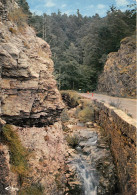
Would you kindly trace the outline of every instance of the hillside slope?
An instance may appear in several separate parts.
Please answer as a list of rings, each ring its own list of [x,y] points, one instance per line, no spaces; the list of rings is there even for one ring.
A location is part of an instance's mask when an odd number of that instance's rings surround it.
[[[121,97],[135,97],[136,95],[136,67],[135,42],[135,38],[133,35],[132,37],[128,37],[122,40],[121,42],[121,46],[118,52],[114,52],[109,54],[108,57],[106,64],[105,64],[103,73],[100,75],[98,83],[98,91],[102,93],[106,93],[109,95]]]

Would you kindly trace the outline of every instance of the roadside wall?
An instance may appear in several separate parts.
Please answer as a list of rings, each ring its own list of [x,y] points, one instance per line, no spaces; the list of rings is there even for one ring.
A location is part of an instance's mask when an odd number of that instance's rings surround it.
[[[136,152],[136,121],[130,117],[128,116],[122,111],[110,106],[107,104],[101,102],[97,102],[96,99],[94,102],[98,109],[95,112],[95,119],[98,124],[104,129],[107,136],[109,136],[110,140],[110,146],[115,162],[117,169],[120,184],[121,190],[123,195],[135,195],[136,193],[136,187],[135,189],[136,181],[136,160],[135,156]]]

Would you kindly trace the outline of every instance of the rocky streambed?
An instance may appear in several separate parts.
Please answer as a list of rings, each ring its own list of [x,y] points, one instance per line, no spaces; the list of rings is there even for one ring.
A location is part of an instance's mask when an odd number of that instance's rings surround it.
[[[116,170],[114,165],[112,156],[109,147],[109,142],[108,138],[104,136],[103,130],[97,124],[93,122],[81,123],[76,116],[76,108],[68,110],[69,120],[64,123],[64,132],[66,139],[68,143],[68,156],[67,160],[68,170],[69,170],[67,175],[68,181],[68,187],[65,194],[71,195],[75,194],[75,195],[79,194],[84,195],[113,195],[117,194],[118,190],[118,182],[116,174]]]

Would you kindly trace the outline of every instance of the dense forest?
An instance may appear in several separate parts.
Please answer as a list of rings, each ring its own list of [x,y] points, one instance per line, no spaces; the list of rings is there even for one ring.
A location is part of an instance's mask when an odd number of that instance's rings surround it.
[[[34,27],[38,36],[42,38],[50,44],[51,49],[52,53],[52,57],[55,65],[55,70],[54,74],[58,82],[59,89],[73,89],[77,90],[80,89],[83,91],[92,91],[96,89],[98,77],[103,70],[104,64],[107,58],[107,56],[110,52],[114,52],[118,50],[120,45],[120,42],[124,37],[129,36],[135,33],[136,19],[136,15],[134,5],[130,5],[125,12],[123,12],[112,5],[106,14],[106,16],[102,18],[97,14],[91,17],[82,16],[78,9],[76,15],[69,15],[63,14],[59,11],[50,15],[44,14],[40,16],[30,12],[28,4],[25,0],[18,0],[19,4],[22,8],[24,12],[28,15],[28,21],[30,25]]]

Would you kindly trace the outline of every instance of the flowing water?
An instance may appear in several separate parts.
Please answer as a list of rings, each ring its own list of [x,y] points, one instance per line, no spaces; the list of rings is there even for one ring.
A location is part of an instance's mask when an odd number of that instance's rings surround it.
[[[97,194],[98,178],[98,174],[96,169],[95,168],[95,164],[94,160],[96,159],[96,155],[95,157],[96,152],[100,152],[99,151],[97,147],[97,142],[98,136],[96,132],[88,130],[83,124],[78,123],[78,127],[82,126],[84,129],[79,131],[78,134],[80,138],[80,141],[78,146],[76,149],[76,150],[78,153],[79,154],[75,156],[71,162],[72,164],[75,168],[78,174],[80,180],[83,186],[84,195],[95,195]]]
[[[90,167],[82,157],[81,155],[80,158],[73,161],[73,165],[75,165],[77,170],[80,177],[80,179],[83,185],[84,194],[87,195],[96,195],[97,193],[97,187],[98,183],[96,171]]]

